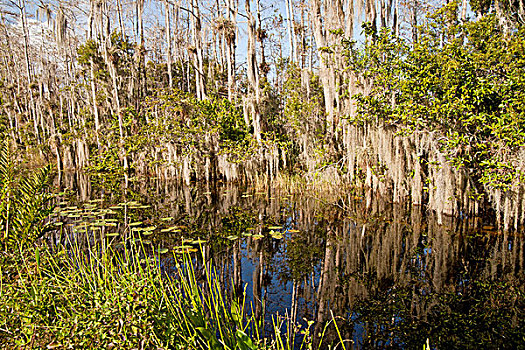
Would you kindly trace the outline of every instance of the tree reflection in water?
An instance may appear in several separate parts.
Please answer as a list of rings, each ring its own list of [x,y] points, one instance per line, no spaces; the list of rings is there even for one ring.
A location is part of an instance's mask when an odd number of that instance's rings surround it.
[[[334,318],[349,348],[420,348],[428,337],[432,346],[440,348],[470,348],[480,345],[490,348],[525,348],[524,247],[523,231],[515,233],[501,232],[481,218],[442,218],[442,224],[422,207],[387,203],[366,193],[351,191],[344,194],[302,193],[290,194],[277,188],[265,187],[249,188],[230,185],[214,187],[188,187],[175,183],[155,181],[146,182],[131,182],[129,187],[113,186],[111,193],[99,185],[90,185],[87,177],[76,174],[64,177],[65,185],[78,190],[70,202],[101,198],[106,203],[134,200],[151,205],[150,209],[135,213],[134,220],[157,222],[162,218],[172,217],[174,222],[187,228],[181,235],[204,238],[208,240],[203,249],[207,266],[216,268],[218,277],[232,296],[246,291],[251,311],[269,324],[276,315],[287,316],[283,330],[293,324],[304,328],[309,320],[313,321],[313,342],[317,343],[326,323]],[[150,238],[155,243],[170,249],[181,244],[180,235],[156,233]],[[323,344],[337,341],[337,336],[334,326],[328,326]],[[169,269],[170,259],[165,258],[164,265]],[[116,228],[125,229],[124,223]]]

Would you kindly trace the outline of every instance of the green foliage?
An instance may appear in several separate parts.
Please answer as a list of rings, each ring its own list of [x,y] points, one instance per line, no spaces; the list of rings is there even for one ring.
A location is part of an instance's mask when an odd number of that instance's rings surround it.
[[[217,154],[227,154],[234,161],[241,161],[253,153],[254,149],[254,140],[245,122],[240,108],[226,99],[211,99],[199,101],[195,97],[177,90],[159,90],[156,95],[147,99],[144,105],[149,123],[143,127],[143,133],[148,136],[145,142],[157,142],[161,140],[175,144],[182,154],[199,154],[212,157]]]
[[[323,109],[324,107],[323,103],[324,101],[321,86],[317,76],[313,76],[309,77],[310,95],[304,86],[302,86],[301,77],[301,69],[292,64],[288,64],[286,71],[286,78],[284,84],[283,96],[286,96],[286,102],[284,106],[284,117],[281,123],[289,125],[297,134],[301,134],[309,132],[313,132],[317,136],[323,135],[322,126],[317,123],[324,115]]]
[[[358,116],[354,122],[364,122],[379,121],[409,132],[416,130],[437,131],[441,136],[442,147],[453,164],[469,168],[476,179],[489,186],[507,188],[520,179],[520,174],[512,167],[505,165],[511,160],[510,155],[525,143],[525,27],[505,38],[494,16],[488,15],[477,21],[458,25],[456,21],[457,3],[450,3],[430,17],[426,26],[421,28],[419,41],[412,47],[386,30],[381,31],[375,40],[369,40],[363,50],[356,50],[349,46],[347,53],[349,67],[362,75],[362,80],[372,84],[371,94],[358,96]]]
[[[98,53],[99,46],[97,42],[93,40],[87,40],[84,44],[80,45],[77,51],[77,61],[82,65],[90,65],[91,60],[95,61],[101,61],[102,59]]]
[[[103,250],[96,246],[86,249],[74,244],[69,249],[61,248],[55,251],[46,248],[25,250],[16,261],[10,256],[0,256],[3,268],[0,283],[0,346],[8,348],[97,348],[194,349],[237,349],[241,350],[272,349],[280,350],[289,349],[292,343],[277,331],[275,340],[265,339],[261,321],[246,313],[245,294],[232,300],[223,295],[224,288],[216,274],[208,264],[202,267],[203,271],[197,271],[191,256],[185,255],[181,258],[174,257],[175,265],[173,270],[163,272],[155,256],[148,257],[148,253],[141,244],[134,244],[123,251]],[[8,264],[11,270],[9,276],[4,269]],[[303,342],[302,348],[312,345]],[[282,325],[275,323],[275,331]]]
[[[1,250],[9,250],[30,245],[47,231],[49,226],[45,221],[51,212],[49,202],[52,197],[48,190],[50,179],[51,167],[47,166],[28,175],[20,172],[13,159],[14,155],[10,152],[8,143],[3,141],[0,147],[0,225],[1,229],[0,246]]]

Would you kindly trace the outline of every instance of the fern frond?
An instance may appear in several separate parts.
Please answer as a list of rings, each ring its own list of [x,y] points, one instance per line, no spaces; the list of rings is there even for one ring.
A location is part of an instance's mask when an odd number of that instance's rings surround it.
[[[48,228],[45,222],[52,210],[49,204],[51,197],[49,190],[52,166],[46,166],[28,175],[18,172],[7,142],[0,142],[0,248],[5,249],[14,246],[30,244],[45,233]]]

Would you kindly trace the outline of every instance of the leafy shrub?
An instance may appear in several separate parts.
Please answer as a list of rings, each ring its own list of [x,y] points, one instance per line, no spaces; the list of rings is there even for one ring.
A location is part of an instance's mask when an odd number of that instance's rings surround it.
[[[357,50],[348,44],[347,56],[349,68],[362,75],[362,83],[372,84],[371,93],[358,96],[358,115],[354,121],[359,123],[377,121],[396,126],[408,132],[419,130],[435,131],[440,134],[442,147],[454,165],[468,167],[476,180],[492,187],[508,188],[522,177],[513,167],[507,166],[513,153],[525,143],[525,27],[506,36],[499,27],[495,16],[487,15],[476,21],[459,24],[457,17],[458,6],[456,2],[451,2],[432,15],[421,29],[419,40],[411,46],[385,29],[369,37],[363,50]]]

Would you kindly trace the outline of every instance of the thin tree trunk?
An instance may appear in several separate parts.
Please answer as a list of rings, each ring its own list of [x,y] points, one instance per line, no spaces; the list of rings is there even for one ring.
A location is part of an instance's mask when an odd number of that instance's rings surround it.
[[[399,38],[399,0],[395,0],[395,6],[393,20],[393,30],[397,38],[398,36]]]
[[[98,108],[97,103],[96,94],[96,90],[95,75],[93,58],[91,58],[90,61],[90,77],[91,82],[90,83],[91,87],[92,105],[93,113],[95,120],[95,132],[97,141],[97,145],[100,147],[99,135],[98,135],[100,128],[100,121]]]
[[[121,0],[116,0],[117,10],[118,20],[121,34],[124,39],[126,35],[122,19],[122,7]]]
[[[225,39],[227,42],[227,58],[228,80],[228,99],[233,102],[235,95],[235,81],[236,63],[235,58],[236,50],[237,12],[237,0],[227,0],[228,7],[227,12],[227,19],[230,27],[229,30],[233,30],[233,32],[227,32]]]
[[[27,21],[25,7],[25,0],[19,0],[18,5],[21,16],[22,28],[23,32],[24,44],[24,53],[27,82],[27,87],[30,98],[30,103],[29,108],[30,114],[33,118],[34,130],[39,144],[40,142],[40,137],[38,127],[37,115],[35,105],[32,89],[32,75],[30,62],[29,41],[29,32],[27,26]]]
[[[413,0],[412,5],[411,21],[412,31],[412,38],[414,45],[417,41],[418,37],[417,24],[418,26],[417,17],[417,9],[418,5],[417,0]]]
[[[325,105],[327,129],[327,133],[330,137],[333,134],[334,126],[335,108],[334,110],[335,96],[335,83],[331,77],[332,74],[330,64],[330,54],[323,52],[319,52],[320,66],[319,75],[323,88]],[[311,19],[315,41],[318,48],[325,47],[327,46],[327,40],[321,19],[323,17],[321,11],[321,0],[311,0]]]
[[[297,62],[297,58],[294,40],[293,23],[293,10],[291,7],[291,0],[286,0],[286,8],[288,19],[287,27],[289,43],[290,56],[290,60],[293,62]]]
[[[249,91],[251,90],[251,94],[247,93],[247,98],[252,111],[252,115],[254,134],[258,142],[261,142],[261,134],[262,130],[261,123],[261,117],[259,109],[260,95],[259,80],[256,53],[256,22],[250,8],[250,0],[245,0],[245,7],[248,20],[247,27],[248,31],[247,54],[247,73],[248,81],[251,87]]]
[[[201,25],[200,10],[198,5],[198,1],[192,0],[191,3],[193,15],[192,18],[193,39],[195,47],[194,50],[194,60],[195,78],[196,90],[197,98],[201,100],[206,99],[206,95],[204,77],[204,62],[202,42],[201,31]]]
[[[165,13],[166,31],[167,53],[167,63],[169,82],[169,88],[172,89],[173,87],[173,82],[172,63],[172,59],[171,36],[171,27],[170,10],[168,1],[165,1]]]

